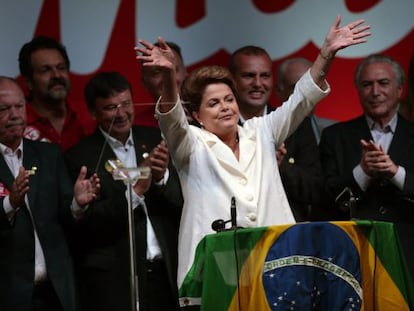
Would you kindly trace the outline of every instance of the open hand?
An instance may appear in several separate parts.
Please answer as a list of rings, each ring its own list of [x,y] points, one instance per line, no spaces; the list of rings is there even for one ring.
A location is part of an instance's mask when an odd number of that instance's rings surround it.
[[[337,16],[337,17],[334,23],[331,27],[325,39],[324,44],[329,52],[335,53],[339,50],[349,46],[358,44],[366,42],[366,37],[371,36],[370,26],[363,23],[366,22],[362,19],[352,22],[340,28],[341,16]]]
[[[82,166],[79,174],[74,186],[74,195],[75,199],[79,206],[84,206],[90,203],[95,200],[98,195],[100,191],[100,180],[96,173],[91,176],[90,178],[86,178],[87,172],[87,168],[84,166]]]
[[[157,66],[161,68],[167,68],[165,69],[175,70],[176,66],[176,61],[174,53],[162,37],[158,37],[159,46],[156,46],[144,40],[139,40],[139,43],[143,46],[137,46],[134,48],[137,54],[136,59],[141,61],[144,66]]]

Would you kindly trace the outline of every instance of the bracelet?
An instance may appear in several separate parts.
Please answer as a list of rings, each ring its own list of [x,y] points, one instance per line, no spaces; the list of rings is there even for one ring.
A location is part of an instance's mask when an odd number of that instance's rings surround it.
[[[328,60],[332,59],[332,55],[330,52],[328,55],[324,55],[322,54],[322,50],[320,50],[319,53],[322,58],[326,60]]]

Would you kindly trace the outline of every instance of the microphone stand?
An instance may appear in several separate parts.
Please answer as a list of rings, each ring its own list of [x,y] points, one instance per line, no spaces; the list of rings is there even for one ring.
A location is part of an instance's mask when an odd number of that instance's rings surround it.
[[[137,311],[138,307],[137,303],[138,291],[138,286],[136,270],[136,255],[135,230],[135,226],[133,210],[133,187],[138,179],[144,179],[149,177],[150,171],[150,167],[124,168],[122,162],[118,160],[107,160],[105,167],[112,175],[115,180],[122,180],[127,187],[128,230],[129,248],[130,281],[131,307],[131,311]]]
[[[136,249],[135,242],[135,227],[133,210],[132,199],[132,188],[133,186],[131,177],[127,181],[127,186],[128,200],[127,198],[128,206],[128,231],[129,243],[129,247],[130,279],[130,283],[131,305],[131,311],[137,311],[137,301],[138,293],[136,268],[135,249]]]

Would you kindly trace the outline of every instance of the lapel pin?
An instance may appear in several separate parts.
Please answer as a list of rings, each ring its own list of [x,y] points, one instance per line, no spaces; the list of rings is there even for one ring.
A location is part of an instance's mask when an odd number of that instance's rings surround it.
[[[29,170],[27,170],[27,172],[29,175],[30,176],[35,175],[37,168],[38,167],[34,166]]]

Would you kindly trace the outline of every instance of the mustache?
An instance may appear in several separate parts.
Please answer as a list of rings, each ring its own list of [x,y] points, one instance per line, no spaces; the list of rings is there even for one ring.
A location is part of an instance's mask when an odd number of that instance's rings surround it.
[[[7,123],[6,128],[16,126],[21,126],[25,125],[25,122],[23,120],[19,120],[17,121],[12,121]]]
[[[52,79],[51,79],[48,85],[48,87],[49,89],[54,87],[55,86],[60,85],[66,87],[64,88],[68,88],[68,81],[64,80],[66,79],[60,78],[54,78]]]

